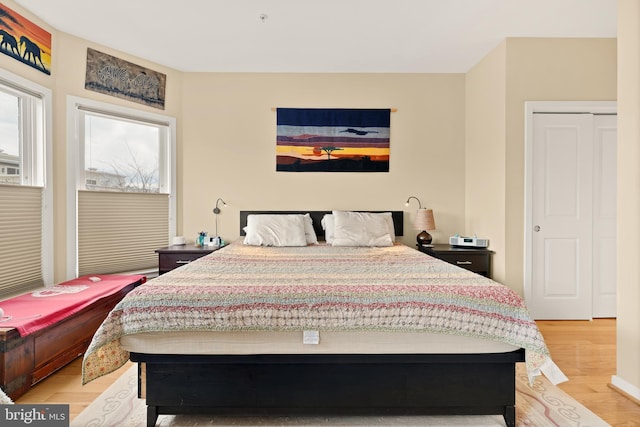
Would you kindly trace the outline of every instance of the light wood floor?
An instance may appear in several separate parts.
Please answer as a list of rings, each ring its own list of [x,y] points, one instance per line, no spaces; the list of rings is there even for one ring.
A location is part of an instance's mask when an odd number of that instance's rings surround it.
[[[640,426],[640,405],[626,398],[609,387],[611,376],[615,374],[616,356],[616,324],[614,319],[599,319],[592,321],[539,321],[538,324],[555,362],[571,380],[558,386],[613,426]],[[131,365],[130,364],[109,375],[98,379],[84,386],[80,385],[81,365],[81,358],[72,363],[36,386],[16,402],[19,403],[70,403],[70,414],[71,420],[96,398]]]
[[[609,387],[612,375],[616,374],[616,319],[597,319],[592,321],[537,321],[538,325],[545,339],[554,361],[570,380],[557,386],[613,426],[640,426],[640,406]]]

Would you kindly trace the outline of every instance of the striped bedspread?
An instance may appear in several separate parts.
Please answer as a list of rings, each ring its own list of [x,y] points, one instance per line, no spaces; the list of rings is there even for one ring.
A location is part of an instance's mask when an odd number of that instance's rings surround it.
[[[545,363],[552,363],[542,336],[527,310],[521,297],[505,286],[486,278],[428,256],[416,250],[400,244],[385,248],[313,246],[301,247],[251,247],[238,241],[205,257],[149,281],[128,294],[111,312],[96,333],[83,361],[83,384],[112,371],[128,361],[128,352],[120,346],[119,339],[124,335],[145,332],[172,331],[237,331],[310,330],[426,331],[475,337],[503,342],[525,348],[527,369],[534,376]]]

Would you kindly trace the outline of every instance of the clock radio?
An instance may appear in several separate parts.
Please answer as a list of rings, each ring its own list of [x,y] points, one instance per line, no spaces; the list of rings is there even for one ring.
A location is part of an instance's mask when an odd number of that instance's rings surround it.
[[[471,237],[467,237],[457,235],[449,237],[449,244],[453,246],[473,247],[480,248],[484,248],[488,247],[489,243],[489,239],[483,239],[475,237],[477,236]]]

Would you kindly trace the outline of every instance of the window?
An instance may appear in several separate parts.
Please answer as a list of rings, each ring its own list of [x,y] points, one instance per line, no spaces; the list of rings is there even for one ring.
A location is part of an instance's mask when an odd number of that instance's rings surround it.
[[[20,131],[18,126],[20,114],[20,104],[21,98],[17,92],[5,85],[1,85],[0,91],[0,166],[2,166],[0,176],[0,183],[5,184],[20,184],[19,176],[8,176],[11,175],[18,175],[20,159]]]
[[[52,180],[45,175],[50,172],[50,147],[51,135],[50,126],[51,92],[47,89],[4,70],[0,70],[0,258],[0,298],[24,292],[51,282],[53,277],[53,236],[52,193],[50,186],[45,185]]]
[[[43,165],[44,157],[44,99],[42,94],[34,91],[28,87],[15,83],[11,80],[0,77],[0,165],[2,169],[0,176],[0,184],[44,186],[44,169]]]
[[[69,182],[75,183],[70,192],[69,207],[75,214],[68,225],[73,249],[69,255],[68,276],[152,271],[157,270],[157,255],[154,250],[167,245],[175,229],[175,119],[163,116],[69,96],[68,107],[69,116],[74,120],[68,131],[73,132],[72,145],[69,150],[70,174]]]
[[[84,127],[84,144],[80,147],[84,152],[82,170],[85,175],[86,189],[96,191],[116,191],[146,193],[166,192],[166,171],[159,162],[165,158],[168,128],[166,124],[149,122],[119,117],[111,117],[107,114],[93,111],[85,111],[81,109],[79,112],[81,123]]]

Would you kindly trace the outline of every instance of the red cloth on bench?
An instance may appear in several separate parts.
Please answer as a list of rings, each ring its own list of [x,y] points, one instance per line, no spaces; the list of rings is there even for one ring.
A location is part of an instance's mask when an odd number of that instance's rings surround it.
[[[23,337],[53,324],[79,311],[102,298],[106,297],[137,281],[146,282],[146,275],[96,275],[94,276],[84,276],[49,287],[44,287],[30,293],[16,297],[0,302],[0,307],[5,312],[0,319],[0,328],[16,328]],[[100,278],[100,280],[90,280],[90,278]]]

